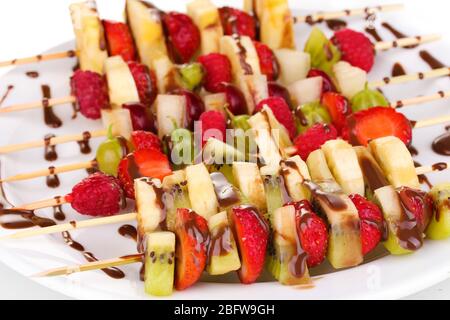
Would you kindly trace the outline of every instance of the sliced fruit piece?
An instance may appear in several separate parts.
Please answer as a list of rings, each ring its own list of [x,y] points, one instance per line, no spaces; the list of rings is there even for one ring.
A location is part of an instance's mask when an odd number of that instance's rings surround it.
[[[207,142],[203,148],[203,161],[207,164],[227,164],[231,163],[235,161],[245,161],[245,154],[233,147],[233,146],[214,138],[209,138]]]
[[[177,209],[182,208],[190,208],[191,206],[188,193],[185,173],[184,170],[179,170],[174,172],[170,175],[165,177],[162,184],[165,194],[166,225],[167,229],[171,231],[175,231],[175,225],[176,221]]]
[[[263,181],[260,172],[256,163],[244,162],[233,162],[232,168],[234,180],[237,186],[240,190],[249,203],[255,206],[260,212],[264,212],[267,207],[266,202],[266,198]]]
[[[269,122],[270,127],[275,130],[279,130],[278,134],[280,135],[280,145],[284,145],[284,147],[292,146],[291,139],[295,138],[297,132],[293,115],[287,104],[284,99],[277,97],[272,97],[260,101],[256,107],[255,111],[260,111],[265,114]]]
[[[273,51],[266,45],[258,41],[254,41],[255,48],[258,55],[261,73],[265,75],[269,81],[274,81],[278,79],[280,74],[280,68],[278,60]]]
[[[270,225],[273,226],[274,222],[274,212],[279,208],[283,206],[287,203],[292,201],[286,189],[285,181],[283,177],[277,174],[270,175],[264,175],[263,180],[267,206],[267,211],[265,216]]]
[[[404,186],[416,189],[420,189],[420,185],[412,157],[405,144],[399,138],[390,136],[390,137],[379,138],[373,140],[369,143],[370,151],[383,170],[384,173],[389,182],[396,188]]]
[[[236,81],[240,76],[244,75],[261,74],[259,59],[256,49],[253,42],[250,37],[233,35],[234,36],[225,36],[220,39],[220,52],[228,57],[232,66],[233,79]]]
[[[161,55],[161,56],[153,60],[153,66],[154,66],[153,70],[155,74],[158,92],[162,94],[172,91],[181,87],[181,85],[178,79],[178,72],[175,65],[172,62],[168,56]]]
[[[281,162],[281,173],[284,179],[285,184],[288,192],[293,201],[300,201],[305,199],[310,200],[311,195],[309,191],[302,183],[306,180],[311,180],[311,179],[307,165],[299,156],[295,156]]]
[[[243,36],[248,36],[255,41],[256,37],[256,21],[252,16],[245,12],[235,8],[227,7],[223,7],[219,9],[219,11],[223,29],[225,35],[230,35],[237,34]]]
[[[98,15],[95,1],[84,1],[79,3],[70,4],[70,10],[76,41],[76,47],[78,54],[78,58],[80,65],[81,71],[90,71],[103,74],[104,66],[104,62],[108,57],[103,27]]]
[[[156,76],[154,71],[150,70],[146,65],[131,61],[132,62],[128,62],[128,66],[132,75],[134,79],[141,103],[145,105],[147,108],[151,108],[158,93]],[[130,102],[136,102],[135,100]]]
[[[257,105],[263,100],[268,98],[268,86],[267,79],[265,75],[255,74],[257,75],[243,75],[237,80],[238,86],[244,95],[246,101],[247,109],[247,114],[253,114]]]
[[[131,120],[130,111],[126,109],[102,109],[101,112],[102,123],[104,128],[112,127],[112,136],[123,136],[126,140],[130,140],[133,129],[133,125]]]
[[[243,205],[238,207],[233,208],[231,214],[231,218],[233,230],[236,242],[238,246],[239,253],[241,260],[241,269],[239,269],[238,274],[241,282],[245,284],[250,284],[255,282],[259,277],[263,270],[265,261],[266,251],[270,233],[267,223],[260,216],[256,208]]]
[[[328,166],[324,153],[320,148],[310,153],[306,161],[312,181],[319,185],[325,182],[332,182],[336,186],[335,190],[331,191],[332,190],[325,190],[329,192],[333,192],[341,190],[340,186],[336,182]]]
[[[387,224],[388,232],[388,236],[384,244],[391,254],[398,255],[407,254],[417,250],[423,245],[423,238],[422,233],[419,229],[418,222],[412,213],[404,209],[397,193],[391,185],[375,190],[375,198],[380,208],[382,209],[384,218]]]
[[[268,266],[272,274],[281,284],[290,285],[309,284],[311,281],[307,265],[307,259],[308,255],[301,246],[300,239],[297,232],[296,223],[296,211],[294,206],[290,205],[276,209],[274,213],[273,222],[274,220],[273,228],[274,230],[272,242],[274,253],[269,256]]]
[[[325,71],[329,75],[333,75],[333,67],[336,63],[340,61],[341,57],[341,53],[318,27],[313,27],[313,28],[305,45],[304,51],[310,55],[311,59],[311,67],[318,69]]]
[[[295,45],[293,19],[287,0],[263,0],[258,11],[260,14],[258,15],[260,23],[260,35],[261,41],[269,46],[270,48],[275,49],[285,48],[294,49]]]
[[[347,98],[351,100],[356,94],[364,90],[367,80],[367,73],[363,70],[352,66],[348,63],[344,61],[340,61],[334,65],[333,69],[336,80],[341,93]]]
[[[236,243],[229,223],[226,211],[223,211],[209,218],[208,225],[211,236],[211,241],[209,246],[208,257],[207,272],[211,275],[221,275],[233,271],[235,271],[241,268],[241,263],[240,261]]]
[[[165,206],[163,196],[163,191],[157,181],[150,178],[142,178],[134,180],[134,185],[136,204],[138,233],[141,237],[150,232],[162,229],[161,226],[165,227]]]
[[[224,115],[226,115],[225,107],[227,103],[226,93],[218,93],[216,94],[209,94],[204,96],[203,99],[205,106],[205,111],[218,111],[222,113]]]
[[[403,209],[413,214],[417,222],[419,230],[423,233],[426,229],[430,222],[434,214],[433,209],[433,202],[432,197],[425,192],[424,191],[407,187],[402,187],[397,190]]]
[[[148,294],[158,296],[167,296],[172,294],[174,283],[175,235],[171,232],[155,232],[146,234],[145,269],[144,280],[145,292]]]
[[[297,107],[294,112],[296,122],[297,130],[301,133],[305,133],[313,127],[319,124],[323,125],[328,124],[330,128],[336,129],[331,123],[331,117],[326,107],[319,102],[311,102]]]
[[[308,78],[296,81],[288,86],[288,89],[293,99],[295,104],[299,105],[320,101],[321,96],[322,92],[322,88],[323,82],[321,77],[314,77],[312,78]]]
[[[337,131],[332,124],[326,124],[318,123],[309,128],[305,132],[298,135],[294,141],[295,149],[295,154],[298,154],[304,161],[308,158],[311,152],[321,148],[322,145],[327,141],[335,139],[338,137]]]
[[[213,172],[209,175],[213,184],[219,207],[221,211],[226,211],[232,207],[241,204],[242,199],[239,190],[230,183],[222,172]]]
[[[184,89],[177,89],[179,90],[172,91],[171,94],[175,94],[180,95],[185,97],[186,101],[186,117],[185,124],[186,122],[186,127],[190,129],[194,129],[194,122],[199,120],[202,113],[205,112],[205,105],[203,101],[200,96],[191,91]]]
[[[347,126],[342,131],[343,138],[349,141],[354,145],[361,145],[366,146],[371,140],[383,137],[391,136],[395,136],[408,146],[412,140],[412,131],[411,122],[402,114],[396,111],[392,108],[379,107],[375,107],[352,114],[347,119]]]
[[[193,210],[202,216],[207,219],[218,212],[218,207],[219,205],[216,196],[213,184],[206,166],[202,163],[190,166],[185,169],[188,186],[189,196]]]
[[[183,290],[193,285],[198,281],[206,266],[207,260],[208,246],[210,241],[210,237],[208,227],[207,220],[190,209],[180,208],[177,212],[175,228],[175,232],[177,239],[176,254],[176,265],[175,288],[178,290]]]
[[[331,117],[333,124],[340,133],[342,128],[346,126],[346,117],[351,114],[352,110],[347,99],[339,94],[334,92],[327,92],[322,95],[321,104],[326,107]]]
[[[131,102],[139,102],[140,100],[138,91],[132,74],[126,62],[122,58],[121,56],[114,56],[106,59],[104,68],[108,85],[108,90],[112,108],[116,109],[121,108],[123,104]]]
[[[179,67],[179,74],[181,79],[181,83],[184,88],[188,90],[193,91],[200,87],[205,75],[202,65],[199,63],[189,63]]]
[[[163,95],[158,95],[155,103],[156,109],[157,120],[158,128],[158,134],[160,138],[171,134],[174,129],[184,127],[186,119],[186,100],[184,96],[174,95]]]
[[[299,80],[305,79],[311,66],[311,59],[309,54],[304,52],[299,51],[290,49],[278,49],[274,51],[280,67],[280,75],[279,79],[282,84],[287,86]]]
[[[134,45],[133,39],[130,32],[128,25],[124,23],[106,20],[104,20],[103,25],[105,32],[108,48],[109,56],[113,56],[120,55],[127,62],[136,60],[136,51]]]
[[[354,194],[358,194],[364,196],[365,192],[365,188],[363,176],[356,153],[352,146],[343,140],[339,139],[335,140],[328,140],[321,148],[324,153],[328,166],[337,182],[342,188],[347,195]]]
[[[389,107],[390,105],[388,101],[380,91],[376,90],[370,90],[367,85],[366,88],[354,95],[351,101],[351,107],[353,112],[356,112],[374,107],[381,107],[379,106]]]
[[[322,94],[326,93],[327,92],[335,92],[337,91],[333,82],[333,81],[329,75],[325,72],[321,70],[317,69],[310,69],[307,75],[308,78],[320,76],[322,78],[323,82],[322,89]]]
[[[151,4],[140,0],[127,0],[126,3],[125,13],[127,22],[130,27],[138,52],[141,62],[151,69],[156,71],[157,69],[153,62],[162,57],[167,57],[167,51],[163,29],[159,10]]]
[[[433,187],[430,193],[433,199],[435,208],[435,213],[431,220],[426,232],[427,237],[433,240],[438,240],[445,239],[450,237],[450,183],[443,183],[437,185]]]
[[[216,6],[209,0],[194,0],[187,4],[187,12],[200,31],[201,41],[201,50],[202,54],[206,54],[215,52],[219,52],[219,43],[223,33],[219,12]]]
[[[362,248],[360,232],[360,221],[357,210],[355,206],[348,196],[343,193],[337,192],[333,193],[324,191],[316,184],[309,182],[305,182],[313,194],[313,198],[322,211],[326,214],[328,222],[330,226],[329,231],[329,244],[327,256],[329,261],[333,267],[337,269],[350,267],[358,265],[363,262]]]

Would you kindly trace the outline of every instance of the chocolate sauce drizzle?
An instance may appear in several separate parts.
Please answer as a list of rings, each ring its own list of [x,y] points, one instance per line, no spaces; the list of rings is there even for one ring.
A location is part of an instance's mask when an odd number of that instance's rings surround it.
[[[58,157],[56,150],[56,145],[51,145],[51,139],[55,137],[55,135],[53,134],[47,134],[44,138],[44,156],[47,161],[55,161]]]
[[[39,73],[36,71],[28,71],[25,73],[27,77],[32,78],[37,78],[39,77]]]
[[[347,22],[343,20],[339,19],[331,19],[325,21],[328,28],[333,31],[337,31],[345,28],[346,26],[347,28]]]
[[[80,152],[83,154],[88,154],[92,152],[92,150],[89,143],[91,138],[91,134],[89,131],[85,131],[82,135],[83,135],[83,139],[80,141],[78,141],[79,146],[80,148]]]
[[[4,102],[8,97],[11,92],[14,88],[14,86],[12,85],[8,85],[6,90],[2,97],[0,99],[0,108]]]
[[[384,28],[388,30],[398,39],[407,37],[406,35],[398,30],[388,23],[387,22],[383,22],[382,25]],[[410,49],[415,48],[419,45],[417,44],[415,45],[406,46],[403,48]],[[420,37],[417,37],[417,39],[420,39]]]
[[[427,51],[423,50],[419,52],[419,55],[422,59],[424,61],[433,69],[437,69],[441,68],[446,67],[442,62],[438,60]]]
[[[383,41],[382,37],[380,36],[375,27],[366,27],[365,29],[366,33],[367,33],[373,37],[377,42],[379,42]]]
[[[244,46],[242,45],[240,36],[236,34],[235,33],[232,37],[236,40],[236,44],[239,50],[238,56],[239,54],[240,63],[245,75],[252,75],[253,73],[252,66],[249,64],[248,64],[246,60],[247,52]]]
[[[57,174],[55,174],[55,167],[53,166],[51,166],[48,168],[49,174],[46,178],[46,183],[48,187],[52,188],[56,188],[60,186],[60,182],[59,178]]]
[[[217,199],[220,207],[222,208],[226,208],[235,204],[239,203],[240,199],[239,195],[235,190],[233,184],[229,183],[223,174],[219,172],[214,172],[210,174],[210,175],[214,188]]]
[[[424,174],[420,174],[419,176],[418,174],[419,183],[427,185],[430,189],[434,187],[433,186],[431,182],[429,181],[428,177]],[[417,168],[422,166],[422,164],[416,161],[414,161],[414,166]]]
[[[446,156],[450,156],[450,126],[446,126],[446,133],[443,134],[438,137],[433,141],[432,146],[433,151],[437,153],[438,154]]]
[[[401,76],[406,74],[406,72],[404,68],[401,64],[397,62],[393,66],[392,71],[391,73],[392,77]]]
[[[118,229],[118,233],[122,236],[126,238],[132,239],[137,242],[138,238],[137,230],[134,226],[127,224],[125,224]]]
[[[43,98],[42,103],[44,115],[44,120],[46,125],[53,128],[58,128],[62,126],[62,122],[60,118],[54,113],[53,107],[49,105],[49,100],[51,97],[51,91],[49,86],[47,85],[42,85],[41,87]]]
[[[57,205],[53,207],[53,215],[56,220],[60,221],[64,221],[66,218],[65,214],[62,209],[62,205],[61,201],[62,197],[61,196],[57,196],[53,199],[55,199],[57,203]]]

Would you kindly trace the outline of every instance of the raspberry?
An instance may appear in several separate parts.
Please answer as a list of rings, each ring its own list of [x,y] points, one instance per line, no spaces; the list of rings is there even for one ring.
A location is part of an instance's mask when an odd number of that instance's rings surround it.
[[[139,130],[137,131],[133,131],[131,135],[131,141],[135,148],[135,150],[152,149],[162,150],[161,149],[161,143],[158,137],[154,134],[153,133]]]
[[[372,44],[370,40],[362,33],[349,29],[343,29],[336,32],[335,33],[331,40],[338,48],[342,54],[342,60],[347,62],[354,66],[366,71],[369,72],[372,68],[374,64],[374,58],[375,52]]]
[[[177,63],[188,63],[200,47],[200,33],[197,27],[189,16],[185,14],[172,12],[163,15],[163,22],[168,39],[167,43],[173,60]]]
[[[228,58],[224,55],[217,53],[212,53],[207,55],[203,55],[198,58],[198,62],[202,64],[205,70],[204,85],[205,89],[210,92],[215,93],[219,93],[223,91],[224,87],[223,83],[230,83],[232,80],[232,73],[231,64]]]
[[[72,208],[81,214],[93,216],[110,216],[116,214],[120,211],[123,191],[120,187],[119,182],[116,178],[104,174],[100,172],[96,172],[83,180],[73,187],[72,191],[73,192],[66,196],[66,200],[71,203]]]
[[[156,98],[158,92],[157,91],[156,77],[153,71],[148,69],[148,67],[142,64],[132,61],[128,62],[128,66],[135,82],[138,92],[140,100],[145,106],[150,107],[153,103]]]
[[[257,52],[259,58],[259,62],[262,74],[266,75],[268,81],[273,81],[278,79],[279,75],[279,69],[280,69],[278,61],[275,55],[271,49],[266,45],[260,42],[254,41],[255,48]]]
[[[200,117],[199,121],[201,122],[201,129],[202,147],[206,143],[208,139],[213,137],[221,141],[225,141],[226,137],[226,121],[225,117],[221,112],[217,111],[208,111],[203,113]]]
[[[109,108],[109,99],[106,82],[102,76],[94,72],[77,70],[71,78],[71,87],[72,93],[76,98],[76,102],[80,111],[86,118],[95,120],[101,118],[101,109],[105,109]]]
[[[379,208],[374,204],[370,202],[362,196],[356,194],[349,196],[352,201],[357,209],[361,223],[360,224],[360,228],[362,247],[363,255],[365,255],[374,249],[382,239],[384,229],[383,220],[383,216]]]
[[[336,139],[338,135],[336,128],[330,124],[323,124],[319,123],[314,125],[305,132],[301,134],[294,140],[294,144],[296,148],[296,152],[302,159],[306,161],[310,153],[314,151],[319,149],[326,141]]]
[[[252,16],[245,12],[234,8],[228,7],[223,7],[219,9],[221,21],[225,36],[226,35],[230,35],[237,34],[241,36],[249,36],[252,40],[256,39],[256,24],[255,20]]]
[[[260,111],[265,104],[271,109],[275,117],[287,130],[291,139],[295,138],[297,131],[295,124],[294,118],[288,105],[284,99],[279,97],[271,97],[260,101],[255,110],[256,111]]]

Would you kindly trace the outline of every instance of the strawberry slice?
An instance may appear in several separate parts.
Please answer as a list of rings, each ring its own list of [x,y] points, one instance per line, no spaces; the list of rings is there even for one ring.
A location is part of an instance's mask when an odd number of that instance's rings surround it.
[[[387,136],[395,136],[402,140],[407,145],[411,144],[412,136],[412,129],[410,121],[402,114],[389,107],[376,107],[360,111],[347,117],[346,126],[342,129],[342,137],[354,145],[358,145],[367,146],[368,142],[374,139]]]
[[[256,21],[252,16],[245,12],[234,8],[228,7],[223,7],[219,9],[221,21],[225,36],[226,35],[230,35],[237,34],[241,36],[249,36],[252,40],[256,39]]]
[[[328,231],[325,223],[313,210],[310,202],[306,200],[303,200],[298,202],[292,202],[285,205],[285,206],[292,205],[295,207],[296,213],[296,223],[297,233],[300,239],[301,245],[304,251],[308,254],[307,265],[311,268],[321,264],[325,259],[328,246]]]
[[[132,61],[136,59],[136,52],[133,40],[128,25],[124,23],[111,21],[107,20],[103,20],[103,24],[105,31],[109,56],[121,55],[124,61]]]
[[[347,99],[339,94],[334,92],[327,92],[322,95],[321,102],[327,109],[332,119],[333,124],[340,133],[342,129],[346,124],[346,117],[351,114],[352,111],[350,107]]]
[[[175,229],[175,233],[177,237],[176,254],[176,265],[175,288],[178,290],[183,290],[191,286],[199,280],[207,262],[207,250],[210,239],[207,221],[201,216],[189,209],[181,208],[177,209]]]
[[[268,81],[274,81],[278,79],[279,75],[279,71],[280,69],[278,61],[275,55],[271,49],[266,45],[257,41],[253,42],[259,58],[259,62],[262,74],[266,75]]]
[[[360,195],[355,194],[349,196],[352,201],[357,209],[361,223],[360,224],[360,230],[362,246],[363,255],[365,255],[373,250],[378,244],[382,240],[384,232],[384,221],[382,213],[377,206]]]
[[[245,284],[250,284],[255,282],[263,271],[265,260],[267,246],[269,239],[269,228],[267,224],[259,214],[256,208],[248,206],[239,206],[232,209],[231,219],[238,247],[242,265],[238,273],[241,282]]]
[[[118,169],[118,177],[127,197],[131,199],[135,199],[134,190],[134,179],[144,177],[156,178],[161,180],[166,176],[171,174],[172,172],[167,156],[160,151],[154,148],[152,149],[147,149],[137,150],[123,158],[120,163]]]

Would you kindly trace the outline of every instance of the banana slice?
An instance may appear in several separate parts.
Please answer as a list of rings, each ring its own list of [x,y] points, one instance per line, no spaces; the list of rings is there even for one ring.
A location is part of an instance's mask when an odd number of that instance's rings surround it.
[[[269,46],[270,48],[275,49],[285,48],[294,49],[295,45],[293,19],[287,0],[259,0],[256,5],[256,10],[260,23],[260,35],[261,41]]]
[[[96,2],[92,0],[81,2],[70,5],[71,16],[75,34],[78,57],[81,70],[86,71],[90,71],[103,74],[104,62],[108,55],[106,45],[106,41],[104,37],[104,32],[102,24],[98,16]]]
[[[318,149],[311,153],[306,161],[312,181],[318,185],[324,190],[328,192],[341,192],[342,190],[335,180],[329,168],[324,154],[322,150]]]
[[[217,199],[212,181],[211,180],[210,175],[205,165],[203,163],[189,166],[185,168],[189,197],[192,205],[192,209],[207,220],[218,212],[219,205]]]
[[[290,49],[279,49],[273,50],[280,67],[280,76],[279,80],[283,85],[287,86],[299,80],[305,79],[311,67],[311,59],[309,54],[304,52],[299,51]]]
[[[384,187],[390,184],[385,177],[383,171],[367,148],[360,146],[354,147],[354,149],[357,155],[360,167],[364,178],[365,184],[371,195],[375,190]]]
[[[140,235],[160,229],[160,225],[164,223],[165,217],[164,199],[162,199],[162,191],[159,180],[147,178],[141,178],[134,181],[135,194],[137,213],[137,219],[138,231]]]
[[[162,57],[167,57],[167,50],[165,42],[165,38],[161,21],[160,12],[156,7],[145,1],[137,0],[127,0],[125,12],[126,18],[131,30],[141,61],[151,69],[155,71],[154,61]]]
[[[206,54],[215,52],[219,52],[219,44],[220,40],[223,35],[223,31],[218,10],[216,6],[209,0],[195,0],[187,4],[187,12],[199,29],[201,37],[201,50],[202,54]]]
[[[352,146],[343,140],[340,139],[336,140],[331,140],[326,142],[321,148],[323,151],[329,167],[334,177],[345,193],[349,195],[352,194],[359,194],[364,196],[365,192],[364,178],[360,167],[356,153]]]
[[[242,193],[248,200],[251,204],[255,206],[260,212],[265,212],[267,208],[266,202],[266,198],[263,181],[260,172],[256,163],[244,162],[234,162],[232,166],[232,170],[235,183]]]
[[[136,102],[140,102],[138,91],[133,77],[126,62],[122,58],[121,56],[114,56],[106,59],[104,68],[108,85],[108,90],[111,104],[113,109],[122,108],[123,103]]]
[[[155,102],[158,128],[158,134],[160,138],[171,134],[174,129],[184,127],[185,120],[186,114],[186,100],[183,96],[175,95],[167,95],[159,94]]]
[[[159,93],[163,94],[171,91],[174,89],[180,88],[177,81],[177,75],[178,77],[176,66],[172,62],[168,56],[162,56],[154,59],[153,62],[154,70],[157,83],[157,88]]]
[[[130,113],[129,109],[102,109],[101,112],[102,122],[104,128],[108,128],[112,125],[112,132],[113,136],[121,136],[128,140],[130,140],[133,129]]]
[[[298,155],[285,160],[281,161],[281,173],[284,179],[286,186],[288,192],[293,201],[300,201],[306,199],[311,201],[311,195],[309,190],[303,183],[307,180],[311,180],[308,168],[306,163]]]
[[[370,150],[376,160],[383,170],[384,173],[390,184],[397,188],[405,186],[415,189],[420,189],[420,184],[416,172],[413,159],[405,144],[399,139],[396,137],[390,136],[372,140],[369,144]]]

